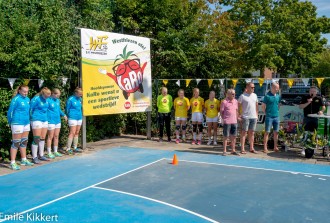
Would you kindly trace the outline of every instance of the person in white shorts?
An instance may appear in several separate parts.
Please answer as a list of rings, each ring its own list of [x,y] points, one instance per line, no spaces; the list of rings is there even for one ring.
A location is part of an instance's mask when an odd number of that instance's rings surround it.
[[[14,94],[9,107],[7,114],[7,119],[12,131],[12,143],[10,151],[10,156],[11,160],[10,165],[11,169],[16,170],[20,170],[20,166],[16,162],[17,150],[20,149],[21,161],[21,165],[27,166],[31,166],[34,164],[27,160],[26,155],[26,149],[28,141],[28,137],[30,130],[30,119],[29,115],[30,103],[30,99],[27,97],[29,88],[25,85],[20,85],[17,89]]]
[[[48,110],[49,104],[47,98],[49,98],[52,92],[45,86],[31,101],[30,111],[31,117],[31,123],[33,134],[33,142],[31,147],[33,160],[32,159],[33,163],[38,164],[42,161],[49,161],[49,159],[44,156],[44,152],[45,140],[47,134],[48,126]],[[39,148],[39,158],[38,155],[38,146]]]
[[[212,90],[209,94],[209,99],[205,102],[206,120],[208,128],[208,137],[209,139],[207,145],[211,145],[212,141],[212,129],[213,131],[213,145],[217,145],[217,135],[218,123],[219,119],[218,116],[220,109],[220,102],[219,100],[215,98],[215,92],[213,91]]]
[[[189,99],[184,96],[184,90],[182,89],[181,88],[178,92],[178,96],[174,101],[175,116],[176,126],[176,142],[178,145],[180,141],[179,137],[180,131],[180,127],[182,130],[182,141],[185,142],[186,136],[186,127],[187,117],[187,113],[190,108],[190,104]]]
[[[60,90],[56,88],[55,87],[52,91],[51,97],[48,98],[49,105],[48,112],[48,129],[47,146],[48,158],[54,159],[56,157],[60,157],[63,155],[62,154],[58,152],[58,147],[59,135],[61,127],[61,115],[67,122],[67,117],[63,111],[61,109],[61,103],[59,99],[59,98],[61,94]],[[53,145],[54,153],[51,152],[51,149],[52,143],[53,141]]]
[[[78,142],[78,138],[80,131],[82,123],[82,95],[83,93],[81,88],[77,87],[75,90],[73,95],[69,97],[66,103],[66,113],[68,117],[68,122],[70,130],[69,133],[67,144],[67,151],[70,155],[74,152],[82,152],[82,150],[78,148],[77,149]],[[72,151],[71,147],[73,141],[73,149]]]
[[[201,143],[203,128],[203,112],[202,114],[204,107],[204,100],[203,98],[199,96],[199,90],[198,88],[194,88],[193,91],[193,96],[190,100],[191,109],[192,113],[192,119],[191,117],[193,128],[193,136],[192,145],[196,145],[195,144],[197,139],[197,144],[198,145],[202,144]],[[199,134],[198,141],[197,138],[197,130],[198,128]]]

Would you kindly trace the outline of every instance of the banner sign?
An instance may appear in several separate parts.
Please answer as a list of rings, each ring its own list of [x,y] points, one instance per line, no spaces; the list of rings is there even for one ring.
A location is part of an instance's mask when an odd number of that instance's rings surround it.
[[[151,81],[150,41],[151,40],[147,38],[120,34],[95,30],[85,29],[81,29],[82,70],[83,106],[83,112],[84,116],[124,113],[151,111],[152,96]]]

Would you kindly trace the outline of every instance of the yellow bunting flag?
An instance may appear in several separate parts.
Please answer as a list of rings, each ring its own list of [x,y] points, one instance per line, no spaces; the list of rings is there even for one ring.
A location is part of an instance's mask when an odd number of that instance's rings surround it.
[[[30,81],[30,79],[24,79],[24,85],[28,85]]]
[[[238,79],[232,79],[233,84],[234,88],[235,88],[238,81]]]
[[[186,87],[188,87],[192,79],[186,79]]]
[[[164,85],[166,86],[168,82],[168,80],[163,80]]]
[[[288,78],[287,80],[289,88],[291,88],[293,84],[294,80],[295,79]]]
[[[324,80],[324,78],[316,78],[318,85],[319,88],[321,88],[321,85]]]
[[[210,89],[213,82],[213,79],[209,79],[208,80],[207,79],[208,83]]]
[[[264,82],[264,78],[258,78],[259,84],[261,88]]]

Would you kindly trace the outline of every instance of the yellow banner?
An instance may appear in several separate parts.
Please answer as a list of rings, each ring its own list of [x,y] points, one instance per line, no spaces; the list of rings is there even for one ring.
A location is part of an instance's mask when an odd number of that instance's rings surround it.
[[[24,85],[28,85],[30,81],[30,79],[24,79]]]
[[[168,80],[163,80],[164,85],[166,86],[168,84]]]
[[[318,85],[319,88],[321,88],[321,85],[324,80],[324,78],[316,78]]]
[[[186,79],[186,87],[188,87],[192,79]]]
[[[291,88],[294,82],[294,79],[288,78],[287,81],[289,88]]]
[[[233,84],[234,88],[235,88],[238,81],[238,79],[232,79]]]
[[[210,89],[211,88],[213,81],[213,79],[208,79],[208,84]]]
[[[83,110],[84,116],[137,112],[151,111],[151,96],[152,92],[151,87],[151,78],[150,39],[146,38],[94,30],[86,29],[81,29],[82,65]]]
[[[264,78],[258,78],[260,88],[261,86],[262,88],[262,86],[264,82]]]

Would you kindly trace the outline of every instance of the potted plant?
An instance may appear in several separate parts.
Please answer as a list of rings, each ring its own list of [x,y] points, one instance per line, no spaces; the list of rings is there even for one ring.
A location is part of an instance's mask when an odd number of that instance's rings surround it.
[[[317,134],[316,130],[313,132],[305,131],[302,133],[298,135],[300,135],[298,139],[300,143],[300,144],[305,150],[305,157],[307,158],[311,158],[314,154],[314,150],[317,149],[317,148],[319,144],[318,139],[320,138]]]

